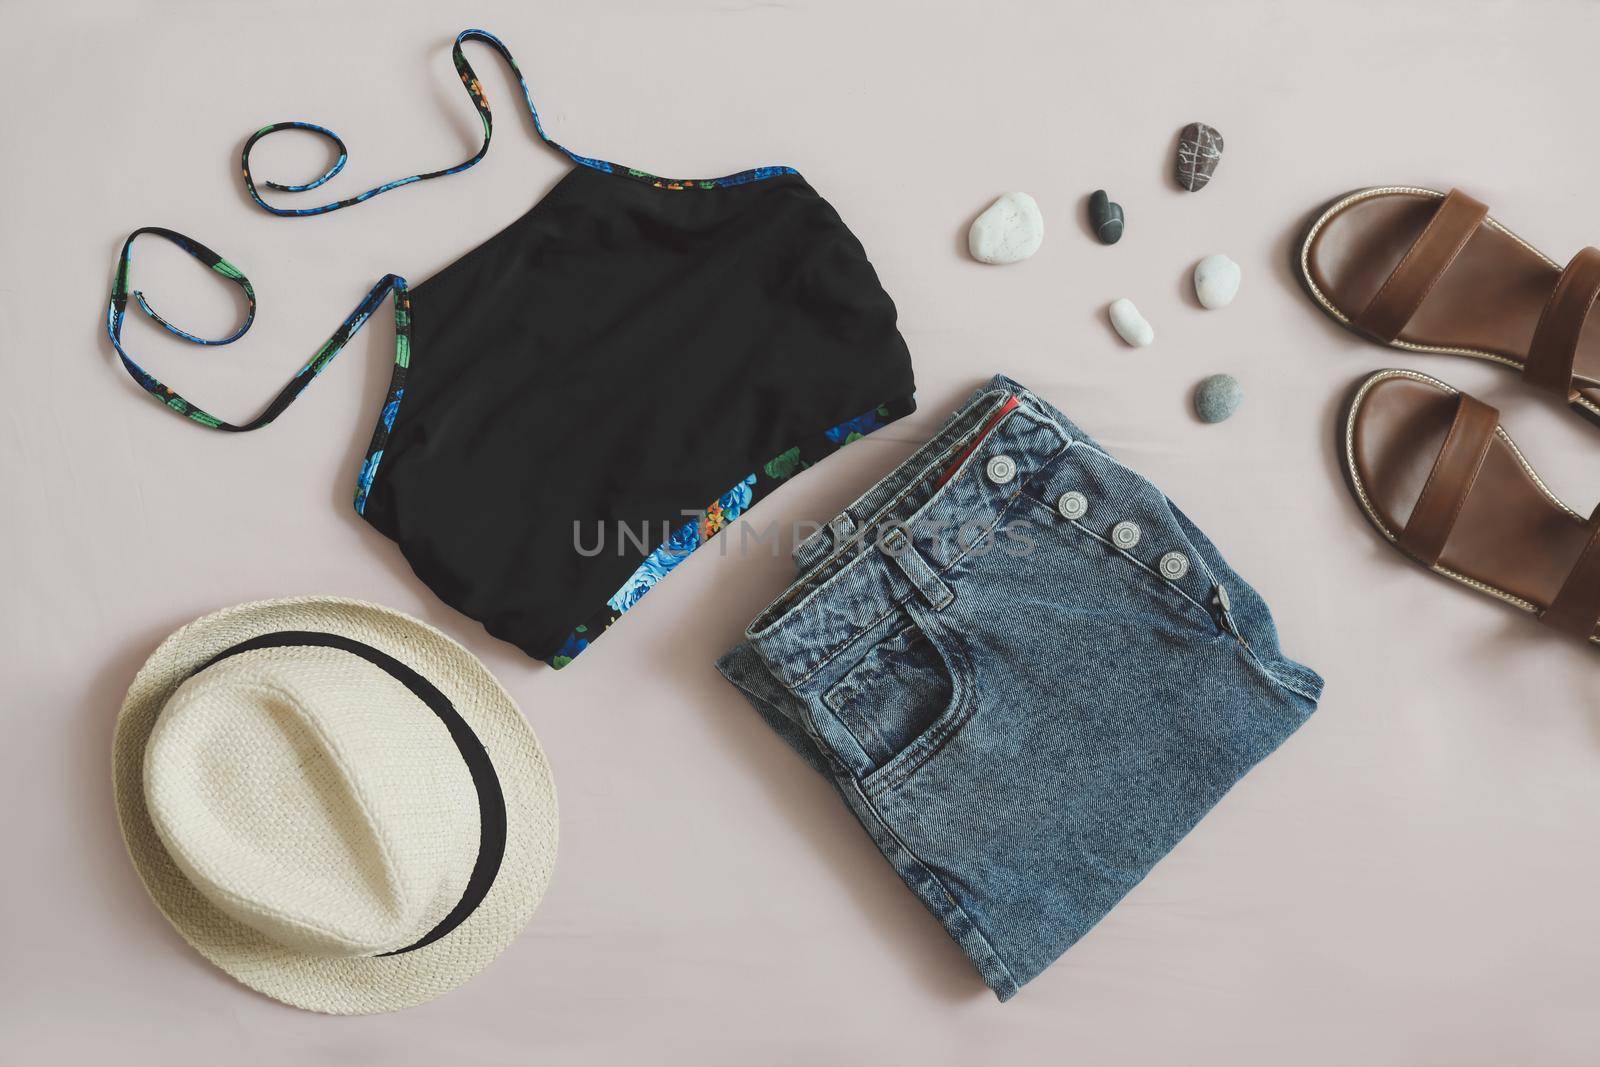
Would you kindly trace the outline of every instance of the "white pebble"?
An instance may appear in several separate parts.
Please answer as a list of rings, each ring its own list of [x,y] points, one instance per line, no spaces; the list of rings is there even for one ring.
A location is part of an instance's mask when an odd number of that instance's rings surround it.
[[[1195,266],[1194,283],[1197,298],[1206,309],[1218,309],[1228,306],[1234,300],[1240,285],[1241,269],[1237,263],[1224,254],[1219,253],[1205,257]]]
[[[1112,326],[1121,338],[1129,345],[1138,348],[1146,347],[1152,343],[1155,337],[1154,329],[1140,313],[1132,301],[1126,298],[1119,298],[1109,306],[1109,316]]]
[[[1041,246],[1044,233],[1043,219],[1037,204],[1030,195],[1020,192],[1010,192],[1001,196],[974,220],[969,232],[969,249],[972,256],[981,262],[993,264],[1013,263],[1031,257]]]

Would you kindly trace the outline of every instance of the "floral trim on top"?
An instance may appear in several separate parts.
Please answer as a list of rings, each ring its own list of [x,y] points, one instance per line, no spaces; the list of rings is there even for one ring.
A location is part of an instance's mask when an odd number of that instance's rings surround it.
[[[397,363],[394,372],[396,384],[392,384],[378,423],[359,470],[354,500],[354,507],[358,514],[364,515],[367,499],[383,456],[387,438],[392,430],[400,402],[404,394],[404,365]]]
[[[676,529],[661,545],[652,551],[603,607],[571,631],[556,652],[545,659],[554,669],[565,667],[685,559],[785,481],[848,444],[915,410],[913,397],[886,403],[829,429],[807,441],[790,448],[764,463],[759,470],[746,476],[708,505],[700,516]]]
[[[410,354],[410,312],[409,291],[403,289],[396,292],[396,342],[395,359],[386,400],[359,471],[354,499],[354,507],[358,514],[364,515],[366,503],[404,394]]]
[[[323,214],[359,203],[396,188],[462,172],[474,166],[487,154],[492,136],[492,115],[481,85],[463,51],[463,43],[473,40],[484,42],[503,58],[521,88],[538,137],[577,164],[668,190],[703,190],[731,187],[779,176],[799,173],[788,166],[764,166],[710,179],[671,179],[575,153],[547,135],[524,77],[503,41],[483,29],[466,29],[457,35],[452,52],[454,66],[480,117],[483,129],[482,144],[473,156],[454,166],[396,179],[341,200],[306,208],[279,208],[267,203],[261,196],[251,168],[250,155],[256,143],[270,134],[284,130],[302,130],[327,139],[338,152],[334,162],[322,175],[306,183],[284,184],[268,180],[260,183],[270,190],[294,193],[316,189],[342,172],[348,160],[348,150],[342,139],[333,130],[310,122],[290,121],[271,123],[253,132],[242,148],[240,164],[247,193],[259,207],[277,216],[302,217]]]
[[[694,189],[705,190],[742,185],[784,175],[798,175],[798,170],[787,166],[765,166],[751,169],[734,174],[711,179],[672,179],[659,177],[638,169],[583,157],[571,156],[575,162],[594,169],[647,183],[657,188],[669,190],[683,190]]]

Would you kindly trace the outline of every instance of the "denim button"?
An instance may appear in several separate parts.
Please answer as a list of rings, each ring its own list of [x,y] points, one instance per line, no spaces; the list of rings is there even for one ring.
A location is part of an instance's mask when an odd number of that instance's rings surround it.
[[[1183,578],[1188,572],[1190,568],[1190,562],[1187,556],[1180,552],[1172,551],[1163,555],[1158,562],[1158,568],[1163,577],[1173,581],[1177,581]]]
[[[1223,612],[1231,612],[1231,599],[1226,588],[1218,584],[1215,589],[1215,597],[1217,604]]]
[[[990,459],[986,467],[986,473],[989,480],[996,485],[1010,483],[1016,475],[1016,464],[1010,457],[1003,455],[997,455]]]
[[[1086,515],[1088,508],[1088,501],[1083,493],[1075,491],[1070,491],[1062,494],[1058,500],[1058,511],[1065,518],[1071,520],[1078,520]]]
[[[1116,546],[1125,550],[1131,549],[1139,543],[1142,535],[1139,526],[1131,521],[1124,520],[1116,524],[1111,531],[1112,541]]]

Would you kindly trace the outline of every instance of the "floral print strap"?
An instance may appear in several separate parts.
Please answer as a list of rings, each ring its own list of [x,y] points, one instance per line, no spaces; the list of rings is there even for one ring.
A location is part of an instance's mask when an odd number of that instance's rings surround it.
[[[396,333],[396,366],[391,391],[400,386],[409,360],[410,310],[406,279],[390,273],[380,280],[324,344],[255,418],[241,426],[222,420],[189,401],[142,368],[123,347],[122,332],[130,297],[146,315],[166,330],[191,343],[207,346],[229,345],[244,336],[254,321],[257,303],[253,287],[244,274],[206,246],[178,232],[159,227],[142,227],[129,235],[122,248],[112,286],[107,315],[107,329],[112,344],[128,374],[148,392],[173,411],[208,428],[231,432],[253,431],[272,422],[334,358],[392,291],[394,298]],[[134,240],[146,233],[171,242],[242,290],[247,302],[247,312],[240,326],[232,334],[216,339],[203,338],[179,328],[156,312],[139,290],[129,288]]]
[[[272,190],[293,193],[314,190],[341,173],[349,158],[345,142],[333,131],[320,125],[301,121],[274,122],[255,131],[246,141],[241,152],[241,170],[248,195],[265,211],[284,218],[320,215],[363,202],[395,188],[458,173],[475,166],[487,154],[492,136],[492,114],[481,86],[462,49],[465,42],[476,40],[488,44],[506,63],[521,88],[538,137],[579,165],[638,180],[666,189],[708,189],[736,185],[797,172],[786,166],[765,166],[713,179],[663,179],[639,170],[576,154],[547,135],[527,84],[508,48],[494,35],[482,29],[466,29],[457,35],[452,50],[453,64],[480,117],[483,128],[482,144],[473,156],[454,166],[392,180],[347,198],[308,208],[280,208],[267,203],[262,197],[251,168],[250,155],[256,144],[266,136],[284,130],[303,130],[328,139],[339,154],[330,168],[314,180],[299,184],[284,184],[268,180],[259,183]]]

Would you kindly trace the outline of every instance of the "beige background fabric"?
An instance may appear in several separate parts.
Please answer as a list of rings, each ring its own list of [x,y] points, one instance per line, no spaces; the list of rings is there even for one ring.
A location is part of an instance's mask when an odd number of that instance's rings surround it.
[[[1600,7],[1585,2],[1065,3],[796,2],[79,4],[0,2],[0,359],[8,398],[0,422],[4,743],[0,763],[8,858],[0,889],[0,1060],[121,1063],[919,1063],[1580,1064],[1599,1045],[1600,661],[1505,608],[1417,570],[1378,540],[1340,483],[1331,440],[1345,387],[1378,366],[1418,367],[1490,401],[1553,488],[1581,512],[1600,498],[1600,433],[1488,364],[1380,350],[1332,326],[1296,288],[1287,263],[1301,216],[1334,195],[1375,183],[1461,184],[1558,261],[1600,237],[1590,106]],[[1172,495],[1277,609],[1287,650],[1328,676],[1322,711],[1246,781],[1097,929],[1010,1004],[999,1006],[820,779],[787,750],[710,665],[789,576],[767,549],[701,551],[564,673],[537,666],[437,602],[350,506],[353,479],[383,395],[392,345],[386,310],[276,426],[245,438],[210,435],[161,411],[116,368],[101,323],[116,248],[136,225],[167,224],[212,245],[248,273],[262,297],[257,327],[232,349],[193,349],[133,321],[128,341],[154,371],[223,416],[248,416],[310,355],[383,272],[421,280],[521,214],[568,166],[532,139],[504,70],[481,49],[472,54],[499,121],[493,151],[476,170],[317,220],[274,220],[247,204],[236,177],[236,153],[248,132],[273,119],[316,119],[345,135],[353,157],[336,194],[468,156],[479,126],[447,58],[451,36],[471,24],[498,31],[521,61],[553,134],[579,151],[672,175],[714,175],[773,161],[797,165],[856,230],[897,302],[920,382],[921,413],[830,459],[754,509],[758,524],[826,518],[905,456],[969,388],[1001,369],[1041,392]],[[242,989],[184,945],[145,895],[117,836],[109,771],[112,724],[126,685],[160,639],[187,620],[240,600],[301,594],[353,595],[421,616],[479,653],[530,716],[561,784],[563,846],[552,887],[528,932],[463,989],[401,1015],[338,1021],[297,1012]],[[220,335],[238,314],[231,293],[172,248],[141,246],[135,280],[180,325]],[[1031,193],[1047,218],[1044,248],[1020,266],[982,267],[964,255],[966,224],[999,193]],[[1227,152],[1209,189],[1181,194],[1168,176],[1178,128],[1198,118],[1223,131]],[[1197,259],[1223,250],[1244,267],[1240,298],[1220,313],[1198,308],[1188,278]],[[1188,413],[1190,388],[1216,370],[1238,374],[1249,395],[1233,422],[1205,428]],[[1128,210],[1128,235],[1109,250],[1090,239],[1082,205],[1102,185]],[[1131,296],[1158,330],[1154,347],[1134,353],[1110,335],[1104,306]],[[259,155],[262,175],[304,181],[325,150],[278,142]],[[1061,663],[1060,686],[1095,686]]]

